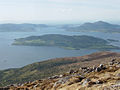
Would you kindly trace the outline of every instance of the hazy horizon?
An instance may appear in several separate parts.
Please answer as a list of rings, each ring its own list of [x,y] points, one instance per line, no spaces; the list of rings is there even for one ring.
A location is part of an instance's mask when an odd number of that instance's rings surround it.
[[[101,21],[113,24],[117,24],[120,25],[120,21],[110,21],[100,20],[97,20],[93,21],[0,21],[0,24],[40,24],[53,25],[68,25],[66,24],[71,25],[69,24],[78,25],[76,24],[80,25],[86,23],[92,23],[96,22]]]

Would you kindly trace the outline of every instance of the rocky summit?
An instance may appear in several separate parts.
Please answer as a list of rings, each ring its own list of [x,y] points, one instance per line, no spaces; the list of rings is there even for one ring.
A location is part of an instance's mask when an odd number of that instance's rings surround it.
[[[112,58],[108,58],[111,60],[107,61],[109,62],[103,63],[102,62],[94,66],[95,65],[88,66],[90,67],[86,66],[81,67],[78,69],[71,69],[67,72],[63,74],[57,75],[52,76],[45,79],[36,80],[31,82],[26,82],[22,84],[15,84],[3,87],[0,88],[0,90],[120,90],[120,59],[119,57],[115,58],[116,57]]]

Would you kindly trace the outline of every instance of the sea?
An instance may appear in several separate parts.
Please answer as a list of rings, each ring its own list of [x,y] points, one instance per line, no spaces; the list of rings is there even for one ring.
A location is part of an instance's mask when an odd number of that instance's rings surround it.
[[[57,47],[38,46],[18,46],[12,45],[15,39],[20,38],[22,38],[30,36],[38,36],[48,34],[56,34],[71,35],[87,35],[102,38],[108,40],[106,39],[110,39],[119,40],[119,42],[111,42],[110,44],[118,46],[120,46],[120,33],[114,33],[92,32],[73,32],[67,31],[64,29],[59,28],[54,26],[54,27],[41,28],[41,29],[34,32],[0,32],[0,70],[2,70],[10,68],[19,68],[29,64],[46,60],[51,59],[65,57],[70,57],[81,56],[89,54],[96,52],[100,52],[98,50],[90,49],[73,50],[69,50]],[[120,52],[120,50],[112,50],[110,51],[116,52]]]

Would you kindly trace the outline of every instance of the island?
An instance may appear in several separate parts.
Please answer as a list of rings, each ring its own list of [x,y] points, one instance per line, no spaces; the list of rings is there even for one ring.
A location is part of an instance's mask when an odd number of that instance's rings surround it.
[[[12,45],[18,45],[33,46],[55,46],[67,49],[75,50],[86,49],[92,49],[103,50],[118,49],[119,49],[119,47],[111,45],[110,44],[108,41],[103,39],[91,36],[82,35],[80,36],[70,36],[66,35],[54,34],[46,34],[48,35],[36,36],[32,36],[24,38],[15,39],[15,40]]]
[[[74,27],[71,26],[71,27],[64,28],[68,31],[79,32],[98,32],[111,33],[120,33],[120,25],[108,23],[109,22],[100,21],[96,21],[98,22],[90,23],[90,22],[82,24],[83,25],[78,25]]]
[[[0,32],[32,32],[42,29],[40,28],[45,28],[49,26],[45,24],[32,24],[28,23],[18,24],[8,23],[6,24],[0,24]]]

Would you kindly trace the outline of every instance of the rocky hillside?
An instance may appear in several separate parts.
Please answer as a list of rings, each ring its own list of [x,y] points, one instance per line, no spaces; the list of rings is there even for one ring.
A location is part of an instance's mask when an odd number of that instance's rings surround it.
[[[89,67],[83,66],[78,69],[71,69],[67,72],[63,74],[57,75],[52,76],[45,79],[42,79],[31,82],[27,82],[22,84],[16,84],[5,87],[4,88],[4,89],[13,90],[120,90],[120,59],[115,57],[113,59],[112,57],[108,63],[103,63],[98,65],[94,65],[94,64]],[[103,58],[106,55],[102,55]]]
[[[43,63],[51,61],[55,63],[56,61],[56,67],[54,63],[54,65],[50,67],[49,64],[46,63],[46,67],[48,68],[50,74],[51,68],[54,70],[51,73],[55,71],[55,73],[46,76],[50,76],[51,77],[41,78],[36,78],[36,80],[30,81],[26,80],[26,82],[20,83],[18,80],[18,83],[9,85],[1,88],[1,90],[3,89],[8,90],[120,90],[120,55],[119,53],[107,52],[97,52],[99,53],[94,53],[89,55],[78,57],[66,58],[62,58],[46,61]],[[34,76],[41,77],[41,75],[42,74],[38,73],[37,68],[35,70],[34,68],[35,68],[34,64],[30,64],[34,67],[32,68],[30,73],[30,71],[26,71],[30,69],[31,68],[27,68],[25,72],[23,73],[29,72],[29,73],[28,77],[26,74],[26,78],[30,78],[29,79]],[[14,75],[14,79],[19,78],[21,78],[19,77],[25,74],[21,73],[21,75],[15,76]],[[63,60],[65,64],[62,63],[62,59]],[[38,68],[44,68],[42,66]],[[16,71],[16,75],[19,71],[19,69],[17,73]],[[32,75],[31,73],[32,71],[33,73]],[[45,70],[47,74],[47,71],[44,69]],[[24,80],[22,77],[21,80],[23,79]],[[37,70],[34,72],[33,71]],[[27,67],[29,66],[25,66]],[[40,66],[40,63],[39,64]],[[5,76],[5,73],[4,74]]]

